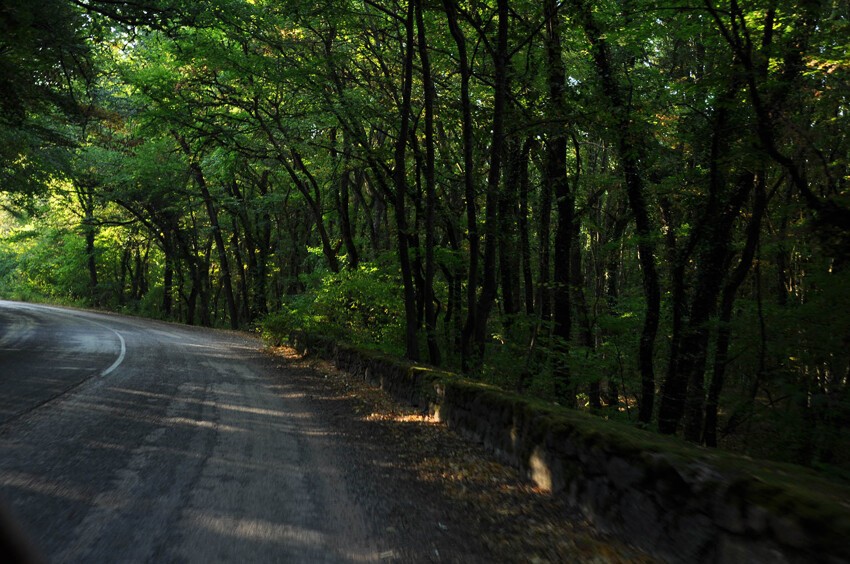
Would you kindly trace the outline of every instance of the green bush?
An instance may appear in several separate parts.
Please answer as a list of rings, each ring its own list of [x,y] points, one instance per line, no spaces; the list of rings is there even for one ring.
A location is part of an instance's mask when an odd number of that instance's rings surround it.
[[[263,336],[272,343],[279,343],[286,339],[293,330],[311,331],[359,345],[395,353],[403,351],[404,311],[401,287],[397,274],[367,262],[355,270],[346,269],[338,273],[326,273],[321,277],[304,280],[308,287],[303,294],[291,296],[284,300],[281,310],[268,315],[263,322]]]

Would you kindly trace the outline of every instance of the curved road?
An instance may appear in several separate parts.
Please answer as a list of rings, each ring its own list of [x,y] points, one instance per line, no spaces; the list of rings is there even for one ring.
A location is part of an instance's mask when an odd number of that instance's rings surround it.
[[[352,444],[308,410],[302,393],[288,386],[260,350],[260,343],[247,336],[106,314],[0,301],[0,500],[46,560],[58,562],[223,562],[350,562],[379,561],[393,554],[381,536],[370,498],[347,471]]]

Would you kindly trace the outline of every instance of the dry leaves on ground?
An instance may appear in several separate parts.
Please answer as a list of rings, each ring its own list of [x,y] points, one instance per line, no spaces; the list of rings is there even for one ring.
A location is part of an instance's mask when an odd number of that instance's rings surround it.
[[[564,500],[541,491],[522,478],[517,470],[500,463],[480,446],[464,439],[446,427],[412,408],[400,405],[382,390],[334,367],[330,362],[313,357],[302,358],[293,348],[277,347],[272,353],[285,358],[290,366],[312,368],[338,396],[352,400],[355,411],[365,420],[379,424],[400,447],[396,456],[398,463],[415,473],[420,481],[439,484],[448,503],[455,504],[468,519],[468,526],[500,561],[533,562],[566,562],[644,563],[655,562],[652,558],[612,537],[601,534]]]

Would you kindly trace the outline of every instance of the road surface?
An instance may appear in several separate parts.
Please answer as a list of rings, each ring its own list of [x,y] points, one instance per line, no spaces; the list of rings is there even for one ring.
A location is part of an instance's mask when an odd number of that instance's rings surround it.
[[[0,501],[47,562],[360,562],[388,560],[405,553],[385,531],[394,529],[385,520],[389,501],[382,500],[372,472],[364,466],[363,448],[309,408],[309,401],[261,351],[259,341],[248,336],[106,314],[0,301]]]

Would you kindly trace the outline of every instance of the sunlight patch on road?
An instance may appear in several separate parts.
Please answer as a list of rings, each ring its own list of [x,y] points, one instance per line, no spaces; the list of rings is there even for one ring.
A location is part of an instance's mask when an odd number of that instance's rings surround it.
[[[67,500],[89,502],[92,498],[91,494],[79,488],[66,484],[44,479],[43,477],[25,473],[4,471],[0,473],[0,486],[16,488],[50,496],[62,498]]]
[[[210,421],[198,420],[181,417],[169,417],[163,421],[168,424],[183,425],[211,429],[218,431],[245,433],[244,429],[239,428]]]
[[[259,519],[242,519],[192,510],[189,519],[196,526],[221,535],[234,537],[245,540],[253,540],[290,545],[294,542],[304,545],[322,546],[327,539],[323,533],[309,529],[281,523],[276,523]]]
[[[244,406],[230,403],[222,403],[210,400],[204,400],[189,398],[179,398],[179,401],[186,403],[207,406],[225,410],[258,415],[264,415],[285,418],[308,418],[309,414],[303,413],[285,412],[277,410]],[[121,393],[161,399],[166,399],[171,401],[175,400],[174,396],[128,389],[124,388],[111,388],[111,390]]]

